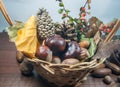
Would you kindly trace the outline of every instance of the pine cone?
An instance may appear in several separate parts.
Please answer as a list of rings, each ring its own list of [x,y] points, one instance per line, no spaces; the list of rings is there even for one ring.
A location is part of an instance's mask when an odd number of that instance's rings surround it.
[[[58,24],[56,27],[56,34],[58,34],[62,36],[65,40],[69,42],[70,41],[77,41],[77,32],[74,30],[76,30],[75,26],[70,27],[72,26],[69,24]]]
[[[49,16],[47,11],[45,10],[47,9],[42,8],[41,10],[40,8],[37,14],[37,28],[38,40],[44,40],[46,38],[55,34],[55,27],[53,22],[52,21],[51,17]]]

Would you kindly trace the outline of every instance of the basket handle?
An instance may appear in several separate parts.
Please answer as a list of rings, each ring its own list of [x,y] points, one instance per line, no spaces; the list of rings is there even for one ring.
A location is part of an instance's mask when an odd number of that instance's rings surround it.
[[[13,23],[8,14],[6,9],[5,8],[4,4],[3,4],[2,0],[0,0],[0,9],[8,23],[9,23],[12,27]]]

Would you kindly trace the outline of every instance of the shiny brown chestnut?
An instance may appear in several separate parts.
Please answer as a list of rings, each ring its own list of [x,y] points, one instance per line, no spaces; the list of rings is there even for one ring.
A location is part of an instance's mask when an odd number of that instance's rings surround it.
[[[79,44],[75,41],[70,41],[72,42],[68,42],[66,50],[64,54],[63,55],[64,58],[76,58],[80,57],[80,52],[81,50]]]
[[[46,46],[43,45],[39,47],[35,55],[38,59],[40,59],[50,62],[52,61],[52,51]]]
[[[66,42],[64,38],[63,38],[59,35],[54,35],[50,37],[48,37],[45,41],[45,45],[49,47],[53,52],[61,52],[65,50],[66,46]]]

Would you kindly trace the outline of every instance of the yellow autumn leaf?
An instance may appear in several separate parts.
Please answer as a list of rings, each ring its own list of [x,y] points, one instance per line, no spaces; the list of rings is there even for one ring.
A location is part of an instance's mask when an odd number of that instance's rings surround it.
[[[37,35],[36,30],[36,17],[35,16],[31,16],[25,24],[23,29],[18,30],[17,36],[15,42],[15,43],[17,50],[22,52],[26,55],[31,58],[34,58],[35,56],[35,55],[38,45]]]

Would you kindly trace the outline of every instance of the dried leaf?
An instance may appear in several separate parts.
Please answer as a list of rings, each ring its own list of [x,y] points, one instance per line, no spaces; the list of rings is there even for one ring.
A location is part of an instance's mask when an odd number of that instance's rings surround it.
[[[86,37],[89,38],[94,37],[94,36],[98,30],[99,29],[94,28],[93,29],[89,29],[86,34]]]
[[[99,20],[95,17],[91,17],[89,20],[89,24],[91,25],[95,23],[97,22],[95,21]]]
[[[94,40],[96,45],[100,42],[101,38],[101,34],[100,31],[97,31],[94,37]]]

